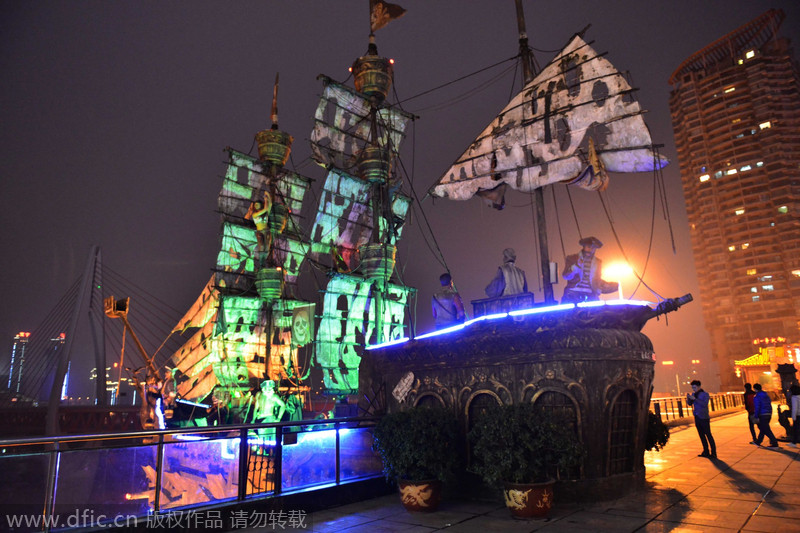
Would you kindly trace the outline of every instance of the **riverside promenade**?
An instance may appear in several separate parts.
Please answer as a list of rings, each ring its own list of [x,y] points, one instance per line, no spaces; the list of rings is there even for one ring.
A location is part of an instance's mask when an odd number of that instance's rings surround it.
[[[646,452],[646,488],[603,502],[572,504],[556,502],[549,519],[519,520],[511,518],[498,495],[498,502],[476,501],[444,501],[436,513],[407,513],[395,494],[311,513],[306,518],[304,531],[326,532],[369,533],[394,532],[419,533],[437,531],[466,533],[579,532],[741,532],[800,533],[800,461],[797,450],[782,440],[778,451],[752,445],[744,411],[711,419],[711,428],[717,444],[718,460],[696,457],[702,450],[694,425],[672,428],[669,443],[661,452]],[[785,434],[774,415],[772,430],[779,438]]]

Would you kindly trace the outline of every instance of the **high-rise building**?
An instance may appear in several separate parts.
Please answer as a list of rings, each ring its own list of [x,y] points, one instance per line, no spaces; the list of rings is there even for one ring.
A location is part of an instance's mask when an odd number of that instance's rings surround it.
[[[30,337],[30,332],[19,332],[14,338],[12,346],[9,373],[7,386],[8,390],[19,393],[24,370],[25,358],[25,353]]]
[[[800,340],[800,141],[800,74],[788,40],[777,35],[785,14],[779,10],[772,10],[712,43],[685,60],[670,77],[670,106],[705,323],[712,339],[712,356],[719,366],[721,384],[725,390],[740,389],[742,381],[735,376],[734,361],[756,353],[755,339],[785,336],[791,343]]]

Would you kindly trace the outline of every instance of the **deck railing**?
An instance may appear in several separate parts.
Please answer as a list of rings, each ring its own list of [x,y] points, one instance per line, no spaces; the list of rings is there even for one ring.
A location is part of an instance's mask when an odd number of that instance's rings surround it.
[[[177,429],[158,431],[0,440],[0,471],[3,479],[0,485],[1,530],[10,526],[8,514],[38,516],[50,522],[31,530],[59,529],[57,524],[81,527],[120,524],[122,519],[154,517],[179,510],[281,495],[379,477],[382,469],[380,459],[371,449],[375,418],[342,418],[329,420],[290,422],[256,425]],[[82,517],[82,523],[67,525],[66,518],[75,516]]]

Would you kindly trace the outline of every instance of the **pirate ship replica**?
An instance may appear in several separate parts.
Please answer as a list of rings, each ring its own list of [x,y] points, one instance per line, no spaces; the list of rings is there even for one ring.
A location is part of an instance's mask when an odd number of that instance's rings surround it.
[[[653,344],[641,331],[647,321],[692,301],[691,295],[663,300],[656,305],[626,300],[604,300],[558,305],[553,296],[542,190],[557,183],[597,192],[606,189],[610,172],[655,172],[668,162],[658,154],[630,85],[619,71],[577,33],[539,73],[534,72],[520,1],[517,0],[520,55],[526,83],[429,191],[431,196],[456,200],[482,196],[501,208],[508,188],[533,195],[543,275],[544,301],[541,305],[520,307],[527,299],[527,294],[481,301],[473,320],[444,330],[369,350],[361,370],[362,388],[385,402],[381,407],[391,412],[419,405],[443,406],[457,413],[466,432],[490,405],[529,403],[557,414],[588,450],[582,466],[569,472],[559,472],[562,493],[568,490],[581,497],[601,497],[622,492],[644,481],[643,457],[654,371]]]

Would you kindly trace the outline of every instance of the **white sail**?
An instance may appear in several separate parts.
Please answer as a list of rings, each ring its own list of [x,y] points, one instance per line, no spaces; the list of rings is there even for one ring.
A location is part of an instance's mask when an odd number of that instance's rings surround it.
[[[641,172],[663,167],[668,161],[654,152],[649,131],[643,119],[640,105],[632,96],[632,89],[620,72],[607,60],[599,55],[579,36],[575,36],[559,54],[529,83],[509,103],[429,191],[433,196],[461,200],[469,199],[477,193],[494,190],[504,185],[526,193],[552,183],[565,182],[593,190],[605,189],[607,178],[603,169],[614,172]],[[593,156],[589,141],[592,140],[599,162]]]
[[[318,254],[330,254],[332,246],[339,253],[351,272],[358,266],[357,252],[360,247],[368,242],[373,228],[373,216],[371,204],[373,190],[369,182],[334,169],[330,169],[323,189],[318,212],[311,233],[312,251]],[[387,227],[384,217],[380,217],[379,239],[394,245],[400,237],[403,223],[407,216],[411,201],[407,196],[394,192],[391,208],[394,227],[389,236],[385,235]]]
[[[314,159],[323,166],[333,166],[346,171],[354,167],[363,147],[374,142],[396,153],[403,139],[406,126],[412,115],[394,108],[384,107],[377,110],[377,131],[370,142],[370,102],[364,95],[351,88],[339,84],[323,76],[325,87],[315,114],[315,124],[310,139]]]

